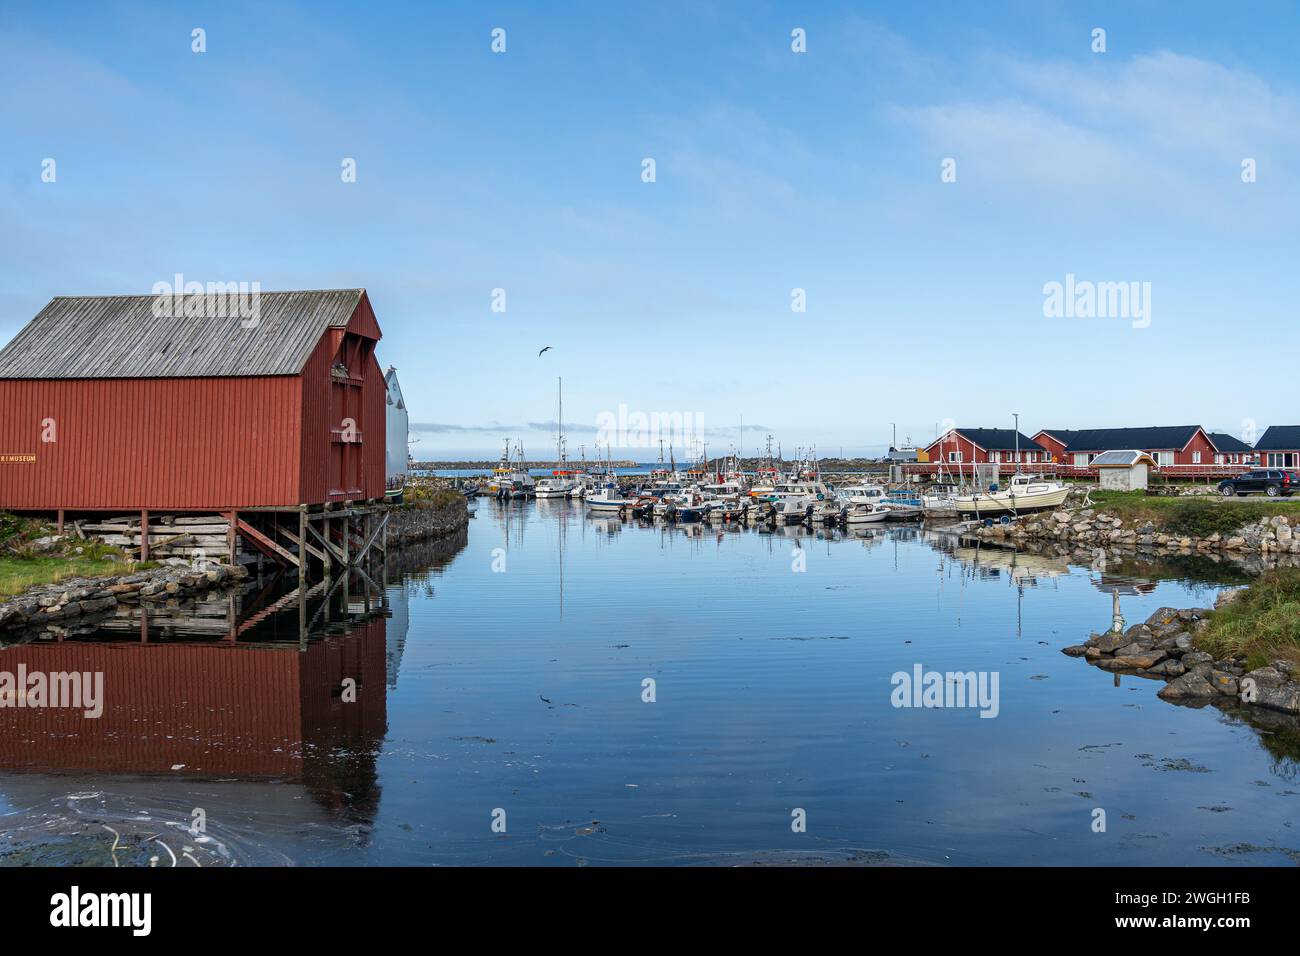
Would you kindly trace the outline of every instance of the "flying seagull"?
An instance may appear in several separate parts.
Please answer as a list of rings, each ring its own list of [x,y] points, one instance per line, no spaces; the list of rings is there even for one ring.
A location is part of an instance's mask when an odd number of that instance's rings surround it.
[[[547,346],[539,351],[538,356],[539,357],[544,353],[553,347]]]

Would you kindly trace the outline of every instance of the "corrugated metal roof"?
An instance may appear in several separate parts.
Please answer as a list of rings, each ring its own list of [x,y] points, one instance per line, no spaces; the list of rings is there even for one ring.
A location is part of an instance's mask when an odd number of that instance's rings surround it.
[[[55,297],[0,353],[0,378],[151,378],[291,375],[299,373],[327,328],[346,326],[365,292],[361,289],[259,293],[256,323],[226,309],[218,316],[219,297],[208,295],[179,296],[171,315],[155,305],[167,296]]]
[[[1147,454],[1140,450],[1112,450],[1104,452],[1093,459],[1091,463],[1092,467],[1130,467],[1140,462],[1144,462],[1150,465],[1155,465],[1154,460]]]

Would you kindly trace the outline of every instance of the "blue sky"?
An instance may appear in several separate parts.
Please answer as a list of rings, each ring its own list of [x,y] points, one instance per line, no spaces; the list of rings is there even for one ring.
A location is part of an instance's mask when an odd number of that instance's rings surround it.
[[[1300,84],[1294,52],[1300,14],[1293,4],[1036,2],[999,4],[665,3],[0,4],[0,342],[6,341],[54,295],[142,293],[178,272],[198,281],[259,281],[263,290],[366,286],[383,329],[381,364],[397,364],[423,457],[495,452],[508,434],[537,457],[550,450],[557,375],[564,377],[571,450],[592,441],[598,415],[619,408],[692,414],[704,422],[712,453],[735,444],[743,415],[749,452],[769,430],[787,450],[815,443],[823,454],[881,449],[892,433],[927,441],[940,423],[1007,427],[1016,411],[1025,429],[1197,423],[1224,430],[1299,422],[1292,279],[1300,218]],[[1151,283],[1150,327],[1123,319],[1045,318],[1043,285],[1066,278]],[[207,53],[191,53],[192,28],[206,29]],[[341,182],[342,158],[356,158],[357,182]],[[807,30],[807,53],[790,51],[793,28]],[[957,182],[940,182],[940,162],[957,160]],[[43,158],[57,160],[57,182],[41,182]],[[492,289],[506,289],[507,312],[491,312]],[[807,312],[791,312],[793,288],[806,289]],[[506,29],[506,53],[490,51],[494,27]],[[1106,53],[1091,52],[1093,28],[1106,29]],[[655,158],[657,182],[641,181],[643,158]],[[1257,161],[1257,182],[1240,180],[1245,157]]]

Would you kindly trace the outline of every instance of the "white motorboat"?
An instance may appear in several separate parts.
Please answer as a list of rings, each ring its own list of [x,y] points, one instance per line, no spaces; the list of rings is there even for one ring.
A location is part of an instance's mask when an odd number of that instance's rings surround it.
[[[858,525],[885,521],[889,516],[891,510],[878,504],[864,503],[851,503],[846,505],[842,513],[843,519],[847,525]]]
[[[1005,488],[996,485],[986,492],[954,496],[953,506],[959,514],[976,518],[1056,508],[1064,504],[1070,489],[1064,482],[1047,479],[1040,475],[1015,474]]]
[[[578,481],[567,472],[556,471],[550,476],[537,480],[534,490],[535,496],[540,499],[549,498],[566,498],[572,496],[575,489],[579,487]]]
[[[587,493],[585,499],[588,509],[594,512],[608,512],[619,511],[634,504],[634,500],[623,497],[617,484],[611,481],[604,484],[595,490]]]
[[[792,480],[778,483],[773,492],[762,497],[771,502],[773,513],[777,521],[784,523],[802,522],[817,511],[819,505],[832,497],[824,484],[818,480],[813,481]]]

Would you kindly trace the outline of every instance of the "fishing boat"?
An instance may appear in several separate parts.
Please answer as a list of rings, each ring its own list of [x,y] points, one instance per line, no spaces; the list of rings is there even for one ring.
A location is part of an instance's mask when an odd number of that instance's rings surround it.
[[[959,515],[971,517],[998,516],[1004,514],[1016,514],[1059,507],[1064,504],[1070,489],[1065,483],[1048,479],[1041,475],[1017,474],[1011,477],[1009,485],[1005,489],[993,484],[987,492],[953,496],[953,506]]]
[[[493,470],[492,475],[487,484],[488,491],[500,499],[510,498],[519,499],[532,497],[535,490],[535,481],[529,474],[523,458],[523,451],[521,442],[517,447],[518,461],[512,460],[509,440],[507,441],[501,461]]]
[[[665,516],[672,520],[683,522],[704,520],[717,504],[714,500],[710,500],[696,490],[690,490],[663,499],[667,507]]]
[[[619,511],[634,504],[634,500],[623,496],[617,484],[612,481],[608,481],[595,490],[585,495],[585,501],[589,510],[595,512],[608,512]]]
[[[552,476],[543,477],[535,482],[535,495],[538,499],[555,498],[566,498],[572,496],[575,489],[580,487],[577,480],[572,472],[562,471],[552,471]]]
[[[563,425],[562,378],[557,378],[557,394],[558,412],[556,441],[557,467],[550,475],[536,482],[535,494],[537,498],[568,498],[579,485],[574,472],[568,469],[566,447]]]

